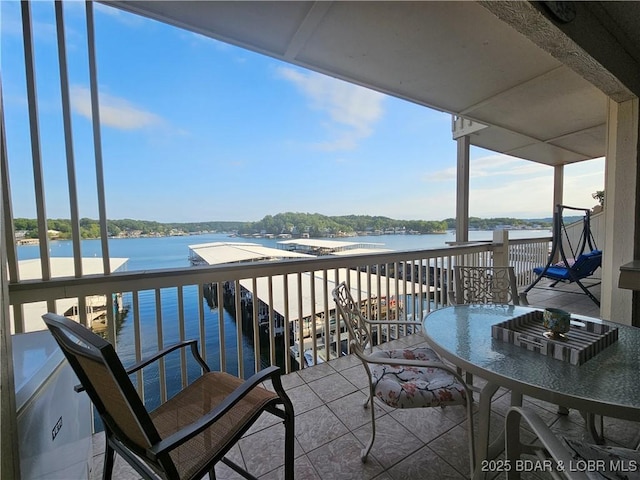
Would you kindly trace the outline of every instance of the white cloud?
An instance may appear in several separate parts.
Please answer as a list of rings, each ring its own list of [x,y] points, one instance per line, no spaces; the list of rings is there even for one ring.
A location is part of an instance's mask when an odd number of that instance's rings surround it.
[[[496,154],[470,160],[470,176],[477,177],[516,176],[547,175],[553,172],[551,167],[530,161],[520,159],[506,155],[496,153]]]
[[[105,4],[93,2],[95,13],[103,14],[124,25],[130,27],[139,27],[144,25],[145,19],[138,15],[127,12],[115,7]],[[77,3],[81,4],[85,2],[71,2],[71,4]]]
[[[328,142],[318,143],[316,147],[329,151],[354,149],[359,141],[373,134],[373,125],[382,117],[383,111],[382,104],[385,97],[380,93],[327,76],[312,72],[305,72],[287,67],[280,67],[277,72],[281,77],[294,84],[311,102],[311,107],[328,115],[332,123],[328,125],[331,130],[335,130],[339,132],[334,134],[334,139]]]
[[[449,167],[449,168],[427,173],[424,176],[425,181],[430,182],[435,182],[437,183],[445,181],[455,180],[457,176],[457,171],[456,167]]]
[[[496,182],[498,177],[514,177],[548,175],[552,170],[550,167],[532,162],[519,159],[505,155],[496,153],[496,154],[473,159],[470,160],[470,179],[484,179]],[[425,173],[424,178],[426,182],[439,182],[451,180],[455,180],[457,173],[457,166],[452,166],[439,170]]]
[[[480,217],[498,217],[535,218],[551,216],[553,212],[553,184],[554,172],[552,167],[496,153],[471,160],[470,171],[470,215]],[[565,166],[563,204],[582,208],[590,208],[597,204],[591,194],[604,188],[604,159],[592,160]],[[452,167],[432,172],[427,172],[423,177],[435,188],[449,180],[449,185],[455,185],[456,167]]]
[[[99,97],[100,120],[102,125],[124,130],[131,130],[160,125],[164,123],[161,117],[149,112],[143,110],[124,99],[100,92]],[[88,88],[76,85],[71,87],[71,101],[73,110],[81,115],[91,119],[92,115],[90,92]]]

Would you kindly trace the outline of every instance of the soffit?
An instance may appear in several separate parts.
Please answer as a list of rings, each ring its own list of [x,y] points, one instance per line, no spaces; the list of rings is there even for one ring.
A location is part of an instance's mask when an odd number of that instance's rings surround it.
[[[489,126],[471,135],[471,144],[495,151],[550,165],[559,165],[603,156],[605,152],[606,95],[477,2],[286,2],[165,1],[116,1],[109,4],[314,70],[442,111],[463,116]]]

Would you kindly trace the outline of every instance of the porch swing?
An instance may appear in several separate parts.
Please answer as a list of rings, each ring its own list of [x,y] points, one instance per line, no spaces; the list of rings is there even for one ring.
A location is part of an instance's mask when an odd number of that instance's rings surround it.
[[[576,283],[582,290],[596,305],[600,306],[600,302],[588,289],[581,280],[590,277],[601,266],[602,256],[602,251],[597,248],[591,229],[590,220],[590,210],[561,205],[557,205],[553,221],[552,247],[546,265],[542,267],[537,267],[532,270],[538,276],[523,292],[523,296],[529,291],[543,278],[554,280],[549,287],[554,287],[561,282]],[[582,231],[575,249],[570,240],[563,218],[563,210],[584,211]],[[569,249],[571,256],[567,257],[563,243],[563,236]],[[559,259],[559,263],[553,263]]]

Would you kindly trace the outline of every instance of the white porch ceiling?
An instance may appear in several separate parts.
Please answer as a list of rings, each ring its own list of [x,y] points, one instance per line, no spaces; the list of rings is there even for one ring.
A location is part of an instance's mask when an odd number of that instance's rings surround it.
[[[478,3],[465,1],[447,2],[417,2],[191,1],[115,1],[108,4],[202,34],[438,110],[462,116],[490,126],[471,135],[472,145],[549,165],[562,165],[605,155],[607,95]]]

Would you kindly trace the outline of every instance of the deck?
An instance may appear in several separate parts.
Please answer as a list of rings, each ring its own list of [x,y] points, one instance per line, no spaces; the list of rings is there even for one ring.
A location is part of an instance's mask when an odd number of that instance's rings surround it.
[[[465,415],[463,407],[394,410],[377,403],[377,438],[367,463],[361,463],[359,453],[370,432],[369,412],[362,408],[367,388],[367,381],[361,365],[353,354],[286,375],[282,381],[293,402],[296,414],[296,478],[301,480],[390,479],[423,478],[456,479],[468,478],[469,465],[465,437]],[[246,435],[232,451],[231,457],[262,479],[278,479],[283,477],[283,428],[266,415]],[[533,289],[527,297],[533,306],[554,306],[585,315],[597,316],[597,307],[586,296],[571,288],[560,294],[556,289]],[[535,409],[542,418],[565,436],[584,437],[584,421],[578,412],[572,410],[568,416],[558,415],[556,405],[525,397],[525,404]],[[637,443],[640,424],[605,418],[605,435],[609,444],[629,446]],[[507,391],[499,391],[494,401],[494,414],[492,418],[492,435],[497,434],[510,401]],[[97,433],[94,437],[94,468],[91,479],[101,478],[103,435]],[[113,477],[124,480],[140,478],[121,459],[117,459]],[[425,342],[420,334],[391,342],[397,346],[414,346]],[[217,479],[237,479],[241,477],[224,465],[216,467]],[[522,478],[549,478],[543,473],[527,473]],[[599,285],[591,290],[599,298]],[[489,475],[489,478],[504,478],[499,475]]]

